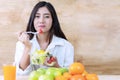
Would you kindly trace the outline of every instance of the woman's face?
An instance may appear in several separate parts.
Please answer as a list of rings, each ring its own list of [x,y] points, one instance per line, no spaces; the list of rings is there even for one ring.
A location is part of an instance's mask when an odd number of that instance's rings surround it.
[[[43,7],[39,8],[35,15],[34,22],[34,26],[37,32],[38,31],[41,29],[43,33],[49,32],[50,29],[52,25],[52,18],[51,14],[47,8],[46,7]]]

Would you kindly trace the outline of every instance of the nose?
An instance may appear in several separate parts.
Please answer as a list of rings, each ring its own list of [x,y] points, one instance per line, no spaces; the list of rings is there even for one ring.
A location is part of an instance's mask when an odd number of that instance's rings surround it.
[[[40,23],[44,23],[44,17],[42,15],[39,19],[39,21]]]

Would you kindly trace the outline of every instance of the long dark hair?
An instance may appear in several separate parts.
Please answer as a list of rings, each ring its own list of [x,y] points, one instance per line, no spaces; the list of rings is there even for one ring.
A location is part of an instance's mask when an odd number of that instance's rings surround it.
[[[54,8],[51,3],[43,1],[41,1],[37,3],[34,7],[30,16],[30,17],[26,30],[27,31],[37,32],[36,31],[34,27],[34,20],[36,13],[40,7],[46,7],[49,11],[51,14],[53,22],[52,21],[52,26],[50,30],[50,39],[52,39],[53,34],[59,37],[63,38],[67,40],[67,39],[62,30],[61,29],[58,19],[56,12]],[[30,37],[30,41],[32,39],[34,35],[32,34],[28,34]]]

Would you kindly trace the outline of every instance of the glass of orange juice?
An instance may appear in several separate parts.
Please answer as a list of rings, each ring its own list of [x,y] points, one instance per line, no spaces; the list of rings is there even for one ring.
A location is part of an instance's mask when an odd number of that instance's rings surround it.
[[[4,80],[16,80],[16,66],[11,64],[4,64],[3,67]]]

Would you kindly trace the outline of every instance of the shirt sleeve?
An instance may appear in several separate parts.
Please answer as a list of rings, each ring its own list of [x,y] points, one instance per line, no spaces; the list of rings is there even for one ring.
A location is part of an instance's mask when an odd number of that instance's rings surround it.
[[[66,45],[65,54],[64,60],[65,58],[64,63],[64,67],[68,67],[67,68],[74,62],[74,47],[69,43],[70,44]]]
[[[15,56],[15,60],[14,63],[16,66],[16,74],[19,75],[25,75],[29,74],[32,70],[32,65],[31,64],[24,70],[22,70],[19,66],[20,61],[23,54],[24,46],[25,45],[21,42],[19,40],[16,44]]]

